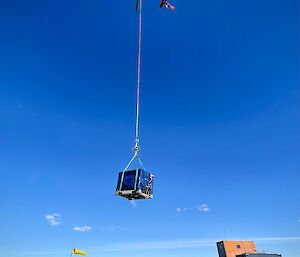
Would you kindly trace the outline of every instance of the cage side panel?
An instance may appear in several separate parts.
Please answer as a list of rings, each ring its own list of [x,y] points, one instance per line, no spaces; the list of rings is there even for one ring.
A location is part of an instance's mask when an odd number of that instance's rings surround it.
[[[139,184],[139,188],[144,194],[151,195],[153,194],[153,175],[151,173],[147,172],[144,170],[141,171],[141,172]]]
[[[134,188],[135,192],[138,188],[139,190],[139,186],[140,176],[141,172],[140,169],[136,169],[135,171],[135,175]]]
[[[139,173],[139,175],[137,183],[137,189],[143,191],[144,178],[143,175],[143,170],[140,170]]]
[[[150,184],[151,191],[151,195],[153,195],[154,180],[154,175],[150,173],[149,174],[149,180],[151,181]]]
[[[134,190],[135,184],[135,178],[136,172],[135,170],[131,170],[129,171],[125,171],[124,173],[124,177],[121,190],[123,191],[130,190]]]
[[[118,177],[118,183],[117,181],[116,191],[119,191],[120,190],[120,186],[122,177],[122,173],[124,172],[119,172]]]

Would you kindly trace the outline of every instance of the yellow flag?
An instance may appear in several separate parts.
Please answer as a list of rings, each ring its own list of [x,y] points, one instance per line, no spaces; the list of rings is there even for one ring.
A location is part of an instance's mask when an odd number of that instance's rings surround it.
[[[89,255],[87,253],[78,249],[74,248],[72,251],[73,254],[85,255],[85,256]]]

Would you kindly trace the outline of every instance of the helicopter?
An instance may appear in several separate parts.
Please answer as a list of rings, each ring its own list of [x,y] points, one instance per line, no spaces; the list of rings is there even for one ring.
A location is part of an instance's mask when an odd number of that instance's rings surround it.
[[[161,7],[165,6],[165,8],[170,8],[172,11],[175,10],[175,6],[171,5],[167,0],[162,0],[160,4],[160,8],[163,8]]]
[[[170,8],[172,11],[175,10],[175,6],[171,5],[167,0],[161,0],[161,2],[159,6],[160,8],[164,7],[166,8]],[[138,11],[139,3],[140,5],[140,0],[136,0],[136,12]]]

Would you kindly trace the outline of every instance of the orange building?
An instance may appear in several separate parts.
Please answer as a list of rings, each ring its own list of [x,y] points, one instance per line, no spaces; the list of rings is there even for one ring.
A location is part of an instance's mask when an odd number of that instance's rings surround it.
[[[245,253],[256,253],[256,247],[254,242],[252,241],[226,241],[228,240],[224,241],[217,242],[217,246],[219,255],[219,257],[236,257],[236,255],[239,255]]]

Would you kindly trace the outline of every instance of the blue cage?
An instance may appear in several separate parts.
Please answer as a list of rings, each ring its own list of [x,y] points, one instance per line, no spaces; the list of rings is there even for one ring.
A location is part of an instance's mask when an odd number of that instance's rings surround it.
[[[116,195],[118,195],[127,198],[128,200],[143,199],[149,199],[153,198],[153,183],[154,175],[142,169],[137,169],[133,170],[130,170],[122,172],[119,173],[117,186],[116,191]]]

